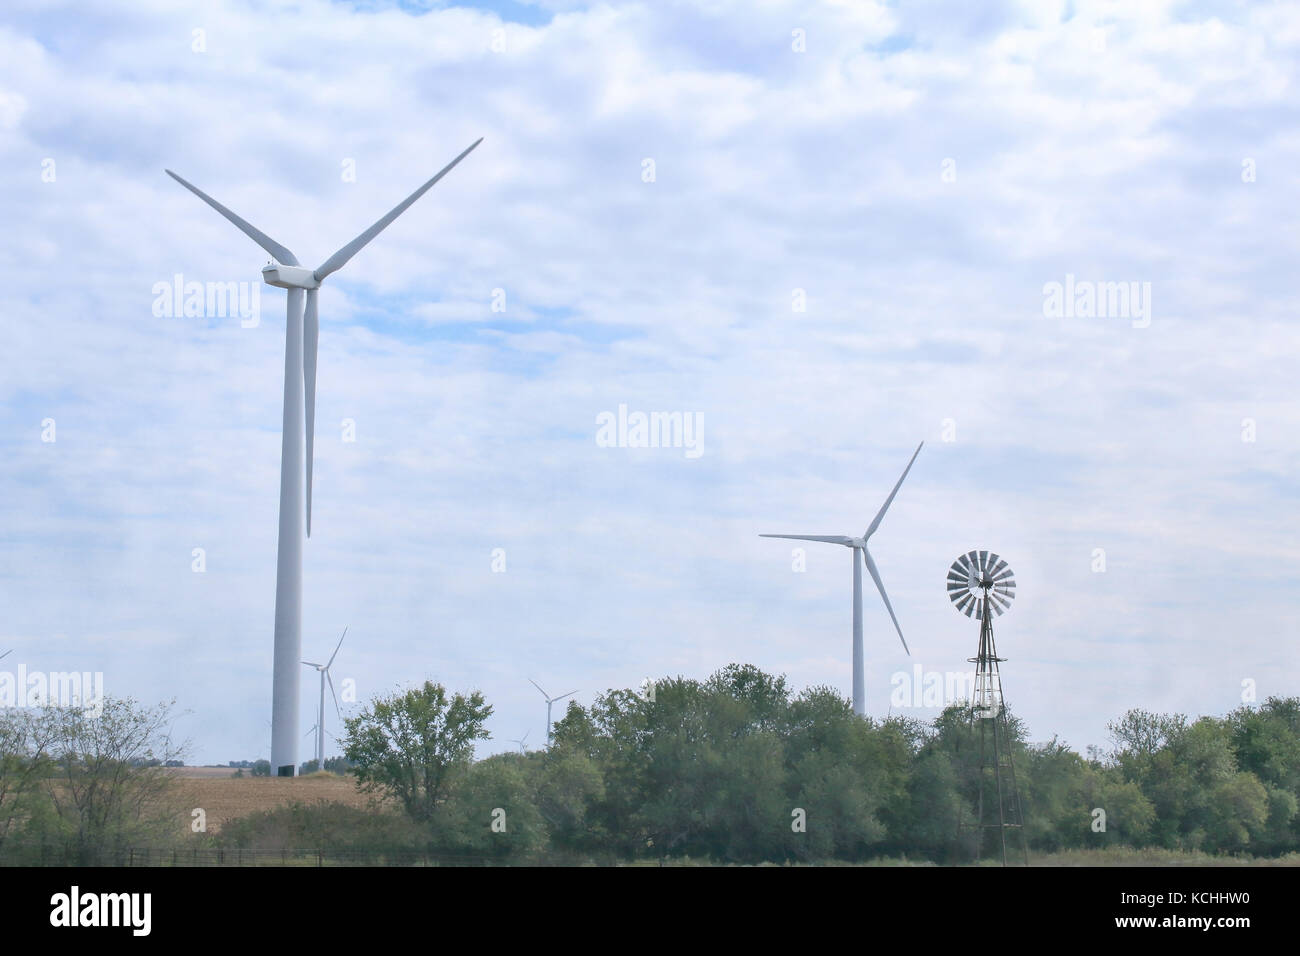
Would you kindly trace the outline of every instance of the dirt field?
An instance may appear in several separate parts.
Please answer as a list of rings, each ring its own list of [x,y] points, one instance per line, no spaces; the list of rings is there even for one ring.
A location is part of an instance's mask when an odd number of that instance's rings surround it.
[[[353,779],[330,774],[291,778],[250,777],[234,778],[230,768],[205,768],[185,767],[176,771],[187,806],[205,809],[209,831],[218,831],[226,820],[297,801],[311,803],[323,800],[361,807],[367,806],[368,797],[358,792]]]

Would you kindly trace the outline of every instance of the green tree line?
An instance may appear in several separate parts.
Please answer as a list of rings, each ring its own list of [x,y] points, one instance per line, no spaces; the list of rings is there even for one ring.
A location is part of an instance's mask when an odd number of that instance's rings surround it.
[[[399,809],[387,841],[436,852],[523,859],[540,855],[576,859],[692,858],[734,862],[860,860],[884,857],[954,862],[972,858],[977,848],[959,824],[972,821],[979,780],[979,735],[966,704],[951,705],[935,720],[857,718],[847,699],[828,686],[793,692],[784,679],[750,666],[730,665],[703,681],[680,677],[656,682],[652,691],[610,690],[586,707],[570,702],[546,751],[472,758],[492,709],[479,694],[452,695],[435,683],[377,700],[346,724],[345,755],[360,786]],[[1031,853],[1114,846],[1270,856],[1300,850],[1300,698],[1271,698],[1258,707],[1242,707],[1223,718],[1129,712],[1110,724],[1111,749],[1082,756],[1059,740],[1032,746],[1020,719],[1007,717]],[[285,824],[274,811],[231,837],[255,846]],[[298,807],[298,824],[311,827],[311,813]],[[333,810],[335,835],[349,829]]]
[[[181,756],[169,736],[170,708],[109,700],[98,718],[74,709],[0,710],[0,862],[110,862],[126,848],[168,845],[436,854],[513,861],[709,860],[718,862],[865,861],[881,858],[962,862],[977,850],[959,824],[973,820],[979,777],[979,736],[966,704],[950,705],[935,720],[857,718],[846,699],[829,686],[793,691],[783,679],[750,666],[730,665],[702,681],[677,676],[642,690],[610,690],[585,707],[571,701],[547,750],[473,759],[493,710],[480,693],[452,694],[436,682],[375,699],[345,724],[344,755],[328,764],[347,771],[377,802],[368,809],[337,804],[294,805],[229,821],[217,834],[193,833],[165,765]],[[1081,755],[1059,739],[1033,746],[1014,713],[1007,720],[1031,855],[1082,848],[1123,846],[1268,857],[1300,851],[1300,698],[1272,698],[1216,718],[1131,710],[1109,724],[1110,748]]]

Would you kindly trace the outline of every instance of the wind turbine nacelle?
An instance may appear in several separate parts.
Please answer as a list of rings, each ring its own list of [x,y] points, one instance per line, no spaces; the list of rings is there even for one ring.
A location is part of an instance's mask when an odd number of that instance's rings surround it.
[[[313,289],[319,287],[319,283],[311,269],[274,263],[270,263],[262,271],[264,280],[268,285],[289,289],[297,288],[306,289]]]

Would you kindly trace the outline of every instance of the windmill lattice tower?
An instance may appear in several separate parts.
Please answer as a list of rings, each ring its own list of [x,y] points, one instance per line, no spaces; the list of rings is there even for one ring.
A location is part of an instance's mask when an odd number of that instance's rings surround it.
[[[998,665],[1006,659],[998,657],[993,633],[992,618],[1008,609],[1015,594],[1015,580],[1009,564],[995,553],[971,551],[954,561],[948,575],[948,593],[958,611],[980,619],[980,635],[977,656],[967,660],[977,665],[971,715],[972,731],[978,722],[980,747],[976,818],[969,823],[962,821],[961,828],[976,831],[976,860],[983,858],[990,831],[995,832],[1002,863],[1007,865],[1007,835],[1018,835],[1023,862],[1028,864],[1022,807],[1014,768],[1012,739],[1009,730]]]

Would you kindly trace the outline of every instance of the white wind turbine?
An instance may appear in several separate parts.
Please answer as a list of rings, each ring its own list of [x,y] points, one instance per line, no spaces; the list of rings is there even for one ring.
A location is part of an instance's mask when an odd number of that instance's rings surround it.
[[[511,739],[508,741],[517,744],[521,755],[525,753],[525,745],[528,734],[526,731],[520,739]]]
[[[552,739],[551,726],[552,728],[551,711],[553,703],[571,696],[577,693],[576,690],[553,698],[548,696],[546,691],[541,688],[536,682],[529,679],[532,684],[540,691],[546,700],[547,706],[546,733],[548,748]]]
[[[166,173],[196,195],[271,254],[274,260],[262,270],[264,282],[287,290],[287,313],[274,643],[271,762],[273,775],[292,776],[296,773],[298,740],[297,727],[300,685],[298,666],[301,649],[303,525],[305,514],[306,536],[310,536],[318,330],[317,295],[322,281],[345,264],[483,141],[481,137],[417,190],[314,270],[303,268],[293,253],[172,171]],[[304,504],[304,418],[305,422],[305,509]]]
[[[328,681],[331,695],[338,715],[342,719],[337,697],[329,670],[342,644],[347,632],[346,626],[335,649],[327,662],[323,665],[305,660],[301,661],[302,664],[315,668],[320,674],[320,692],[318,716],[318,721],[315,728],[317,732],[317,771],[324,770],[325,728],[325,686]]]
[[[867,546],[867,541],[876,531],[924,443],[922,442],[917,448],[901,476],[876,516],[862,536],[765,534],[759,536],[766,537],[813,541],[843,545],[852,549],[853,571],[853,709],[855,714],[865,717],[864,661],[863,652],[861,567],[859,561],[859,552],[885,604],[905,650],[910,653],[874,562]]]

